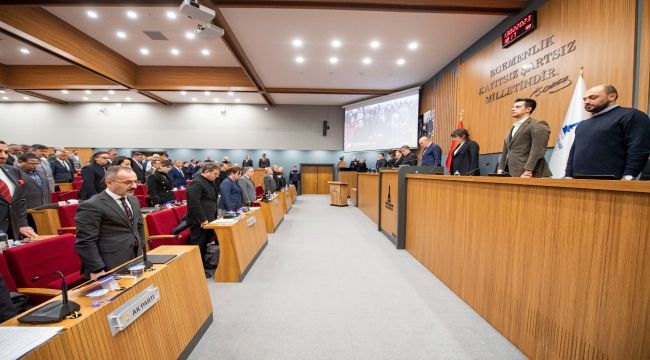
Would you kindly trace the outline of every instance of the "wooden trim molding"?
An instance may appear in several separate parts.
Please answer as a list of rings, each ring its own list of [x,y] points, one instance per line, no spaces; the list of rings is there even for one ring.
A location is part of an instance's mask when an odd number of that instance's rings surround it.
[[[68,104],[66,101],[56,98],[45,95],[34,91],[24,90],[14,90],[18,93],[42,99],[50,102],[59,104],[63,105]]]

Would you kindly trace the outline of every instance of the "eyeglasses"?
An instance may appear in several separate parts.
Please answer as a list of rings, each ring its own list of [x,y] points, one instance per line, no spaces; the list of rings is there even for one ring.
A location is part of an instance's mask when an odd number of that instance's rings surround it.
[[[136,182],[138,181],[123,181],[108,179],[110,181],[119,183],[124,184],[128,186],[130,186],[138,183]]]

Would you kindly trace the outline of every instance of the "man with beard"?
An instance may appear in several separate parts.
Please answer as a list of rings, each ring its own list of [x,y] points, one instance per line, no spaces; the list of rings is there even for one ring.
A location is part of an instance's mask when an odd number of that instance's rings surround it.
[[[611,175],[624,180],[631,180],[635,178],[642,172],[650,155],[650,120],[646,114],[636,109],[621,107],[615,104],[618,97],[617,90],[611,85],[599,85],[586,91],[583,101],[586,111],[592,113],[591,119],[580,122],[575,131],[575,139],[570,151],[565,174],[566,178],[576,175]]]

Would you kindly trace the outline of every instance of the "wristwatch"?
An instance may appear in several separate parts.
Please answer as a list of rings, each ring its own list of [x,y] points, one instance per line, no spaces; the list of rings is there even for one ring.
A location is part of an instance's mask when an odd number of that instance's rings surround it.
[[[631,175],[625,175],[623,178],[623,180],[633,180],[634,177]]]

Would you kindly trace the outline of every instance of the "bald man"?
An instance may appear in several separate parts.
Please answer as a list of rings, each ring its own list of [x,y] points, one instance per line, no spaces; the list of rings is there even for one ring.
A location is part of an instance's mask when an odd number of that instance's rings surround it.
[[[618,94],[616,88],[611,85],[599,85],[587,90],[583,98],[585,110],[593,114],[590,120],[580,122],[576,128],[575,139],[571,148],[566,168],[565,177],[572,177],[576,175],[611,175],[624,180],[633,180],[642,172],[650,155],[650,120],[646,114],[636,109],[623,107],[616,105]]]

